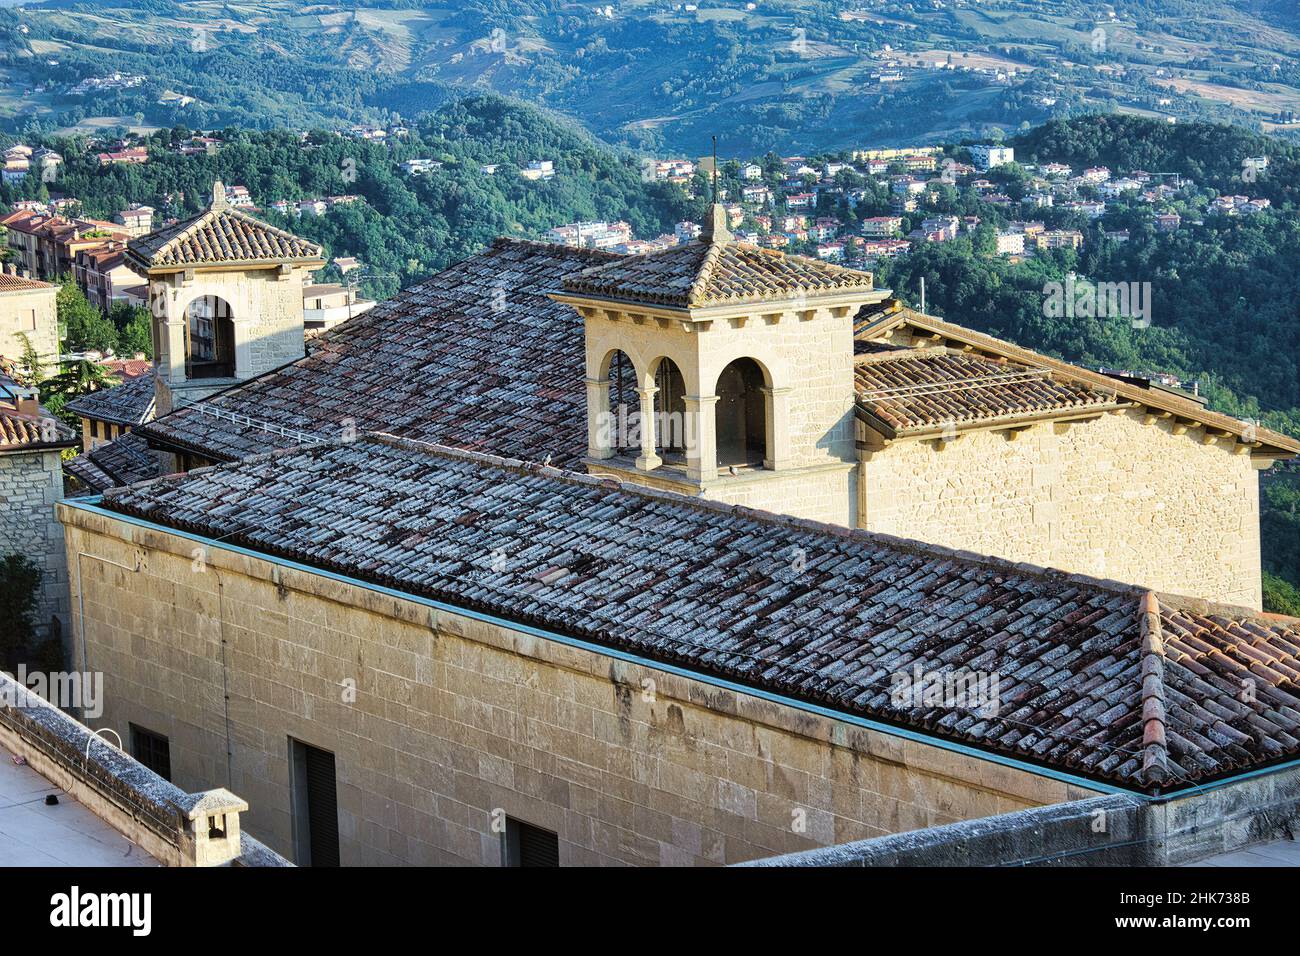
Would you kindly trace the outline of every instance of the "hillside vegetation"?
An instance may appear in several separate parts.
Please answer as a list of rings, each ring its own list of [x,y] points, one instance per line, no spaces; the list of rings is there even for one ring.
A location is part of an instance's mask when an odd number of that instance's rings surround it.
[[[106,218],[133,202],[155,206],[160,218],[189,216],[207,205],[213,179],[247,187],[263,218],[324,244],[330,257],[355,255],[367,266],[364,290],[383,297],[475,252],[499,235],[538,237],[550,228],[577,218],[628,221],[640,236],[671,232],[676,221],[704,212],[672,183],[643,183],[637,157],[601,145],[576,125],[531,106],[485,93],[450,102],[431,113],[394,146],[351,139],[323,131],[301,137],[288,131],[225,130],[222,146],[216,154],[181,156],[170,148],[190,136],[182,127],[151,135],[148,164],[100,167],[83,137],[49,139],[67,159],[58,188],[81,200],[84,215]],[[291,217],[268,209],[277,200],[312,199],[340,195],[359,195],[363,201],[334,207],[324,216]],[[552,160],[557,171],[553,179],[529,183],[517,173],[532,160]],[[398,164],[408,158],[431,158],[444,164],[432,175],[405,175]],[[0,185],[0,202],[42,195],[41,184]],[[483,164],[500,164],[494,176],[480,170]]]
[[[1121,0],[1105,5],[1069,0],[1000,0],[936,6],[897,0],[852,4],[822,0],[702,0],[694,6],[661,0],[584,4],[539,0],[371,0],[303,5],[284,0],[179,3],[168,0],[49,0],[27,8],[0,9],[0,119],[13,129],[130,126],[305,128],[383,119],[396,110],[408,116],[439,105],[450,90],[491,90],[565,111],[607,140],[650,149],[702,153],[714,134],[725,151],[804,151],[1008,132],[1051,119],[1107,111],[1230,122],[1300,136],[1300,27],[1293,0]],[[82,80],[118,72],[144,77],[138,86],[73,92]],[[196,99],[184,106],[159,101],[169,91]]]

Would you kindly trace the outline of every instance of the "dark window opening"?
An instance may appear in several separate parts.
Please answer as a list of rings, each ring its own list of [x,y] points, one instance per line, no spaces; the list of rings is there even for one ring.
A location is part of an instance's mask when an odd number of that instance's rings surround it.
[[[766,441],[766,418],[763,374],[757,363],[750,359],[744,358],[733,361],[721,373],[717,384],[716,423],[716,444],[719,467],[738,465],[761,467],[767,456]]]
[[[171,781],[169,743],[168,738],[132,724],[130,730],[132,756],[144,766],[166,780]]]
[[[291,739],[291,764],[293,775],[293,814],[295,851],[299,866],[336,867],[340,865],[335,757],[333,753]]]
[[[628,356],[621,351],[615,351],[610,358],[608,374],[609,386],[609,407],[613,418],[610,437],[612,448],[618,453],[639,452],[640,442],[631,440],[635,437],[631,416],[639,409],[639,397],[637,391],[637,376],[634,365]]]
[[[655,375],[657,412],[656,425],[656,445],[660,455],[667,460],[685,458],[686,417],[685,392],[684,380],[679,368],[671,359],[664,358],[659,364]]]
[[[186,311],[186,372],[189,379],[233,377],[235,368],[235,344],[234,327],[229,306],[224,300],[214,296],[202,296],[191,302]]]
[[[558,834],[525,822],[508,817],[505,838],[505,865],[509,867],[559,867]]]

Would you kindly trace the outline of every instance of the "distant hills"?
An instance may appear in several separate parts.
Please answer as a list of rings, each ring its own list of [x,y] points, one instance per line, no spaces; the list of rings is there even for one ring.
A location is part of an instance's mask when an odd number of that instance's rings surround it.
[[[171,126],[305,127],[383,119],[394,110],[410,117],[462,89],[490,90],[564,111],[607,141],[668,152],[702,153],[714,134],[725,152],[804,151],[1007,133],[1074,115],[1116,111],[1161,119],[1226,121],[1285,137],[1300,134],[1300,12],[1293,0],[1120,0],[1108,5],[1065,0],[945,0],[937,6],[881,0],[858,4],[823,0],[703,0],[695,4],[642,0],[606,4],[521,0],[390,0],[302,5],[286,0],[253,0],[235,5],[175,3],[168,0],[53,1],[0,11],[0,123],[16,131],[42,122],[53,127]],[[144,76],[138,87],[69,94],[84,78],[116,71]],[[169,89],[195,99],[184,106],[159,102]]]

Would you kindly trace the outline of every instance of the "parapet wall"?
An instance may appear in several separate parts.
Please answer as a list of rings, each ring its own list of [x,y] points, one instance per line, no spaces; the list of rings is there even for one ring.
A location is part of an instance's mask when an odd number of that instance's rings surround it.
[[[1085,866],[1109,865],[1126,866],[1146,864],[1141,801],[1134,797],[1111,795],[1011,812],[990,817],[750,862],[748,866],[802,867],[951,866],[1046,865]]]
[[[179,808],[193,797],[155,773],[82,724],[21,685],[8,674],[0,673],[0,744],[23,759],[35,771],[82,803],[85,807],[166,866],[195,865],[188,857],[194,845],[185,839],[184,820]],[[244,837],[241,855],[231,862],[242,865],[283,866],[292,864],[254,840]]]
[[[1300,829],[1300,768],[1291,767],[1161,800],[1149,800],[1127,795],[1110,795],[1027,809],[931,828],[754,861],[741,865],[790,867],[961,866],[1177,866],[1278,838],[1295,839]]]

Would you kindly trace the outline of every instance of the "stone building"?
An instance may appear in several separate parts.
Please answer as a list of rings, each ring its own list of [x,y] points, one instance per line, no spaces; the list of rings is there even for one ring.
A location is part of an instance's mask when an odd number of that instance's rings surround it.
[[[55,505],[63,496],[63,477],[60,456],[65,449],[77,446],[74,432],[42,407],[35,389],[22,386],[0,373],[0,557],[18,554],[29,559],[42,573],[36,615],[38,638],[48,634],[55,618],[65,628],[70,619],[68,579],[63,530],[55,514]]]
[[[0,274],[0,356],[15,362],[22,361],[25,349],[25,340],[34,348],[42,363],[51,368],[58,362],[59,345],[56,300],[58,291],[56,286],[16,275],[12,266]],[[47,367],[47,373],[52,374],[53,370]]]
[[[1258,467],[1300,453],[1300,443],[1153,384],[1094,373],[904,308],[866,274],[736,243],[716,217],[696,243],[639,258],[505,239],[314,340],[306,355],[156,416],[90,454],[86,472],[103,497],[64,505],[68,550],[102,557],[77,583],[87,655],[110,677],[109,723],[149,728],[195,782],[226,771],[254,807],[248,826],[298,862],[731,862],[1115,791],[1150,796],[1226,780],[1300,756],[1297,624],[1259,615]],[[993,712],[950,703],[950,680],[997,685]],[[898,704],[898,682],[940,694]],[[158,452],[190,473],[159,478]]]
[[[329,439],[346,429],[373,429],[555,464],[660,488],[857,527],[1259,608],[1261,600],[1257,470],[1300,453],[1300,441],[1210,410],[1195,397],[1158,386],[1095,373],[904,308],[864,273],[736,243],[720,217],[698,242],[636,258],[505,241],[359,317],[319,349],[275,373],[235,386],[197,407],[166,414],[140,428],[135,440],[189,463],[228,461],[310,436]]]
[[[222,777],[251,804],[246,829],[298,863],[507,865],[522,858],[570,864],[713,864],[734,862],[1113,793],[1167,798],[1254,776],[1300,757],[1299,622],[875,534],[386,435],[285,449],[109,492],[97,503],[71,499],[61,507],[70,551],[93,556],[79,582],[87,666],[107,674],[106,727],[144,728],[167,748],[175,781],[184,788]]]
[[[96,489],[153,475],[145,445],[187,463],[220,462],[348,429],[375,429],[554,464],[651,486],[950,546],[1258,608],[1261,600],[1257,470],[1300,453],[1300,441],[1207,409],[1199,399],[1152,383],[1102,375],[904,308],[863,273],[735,243],[721,214],[699,241],[650,255],[630,256],[504,241],[356,319],[279,372],[239,384],[200,404],[144,424],[118,457],[143,464]]]
[[[210,209],[192,218],[127,243],[127,262],[148,281],[156,362],[156,402],[160,414],[193,403],[229,385],[255,377],[303,356],[303,289],[313,270],[324,266],[320,247],[262,222],[229,205],[221,182],[215,183]]]

